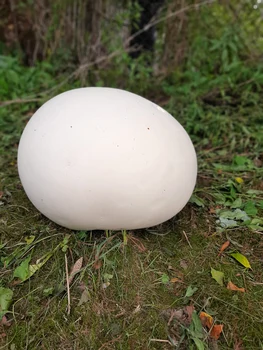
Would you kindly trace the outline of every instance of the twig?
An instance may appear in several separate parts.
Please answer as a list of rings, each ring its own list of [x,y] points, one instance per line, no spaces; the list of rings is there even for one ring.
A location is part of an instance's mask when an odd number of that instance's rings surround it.
[[[13,104],[20,104],[25,103],[36,102],[41,101],[41,98],[26,98],[24,99],[19,99],[9,100],[1,102],[0,103],[0,107],[2,107]]]
[[[120,340],[121,339],[121,335],[119,336],[118,337],[107,342],[102,345],[99,349],[100,350],[104,349],[106,346],[114,343]]]
[[[197,9],[202,6],[206,5],[211,4],[217,1],[218,0],[208,0],[195,4],[187,6],[177,11],[171,13],[156,20],[152,21],[144,26],[143,28],[126,39],[126,43],[127,45],[135,38],[144,32],[149,30],[152,27],[173,17],[177,16],[184,12],[186,12],[192,9]]]
[[[70,306],[71,308],[70,301],[70,293],[69,280],[68,267],[68,263],[66,253],[65,256],[65,262],[66,278],[67,289],[68,305],[68,311],[67,309],[68,316],[70,313]]]
[[[192,250],[192,247],[187,235],[185,231],[183,231],[183,233],[186,239],[188,244],[189,244],[189,245]]]
[[[154,342],[167,343],[172,346],[174,345],[168,340],[158,339],[150,339],[151,342]]]

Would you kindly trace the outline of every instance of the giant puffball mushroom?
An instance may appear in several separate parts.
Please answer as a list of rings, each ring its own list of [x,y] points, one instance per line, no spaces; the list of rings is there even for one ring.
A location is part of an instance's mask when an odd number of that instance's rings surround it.
[[[19,144],[18,155],[18,171],[24,189],[29,199],[40,212],[59,225],[75,230],[86,230],[107,229],[111,230],[144,228],[159,224],[175,216],[187,203],[195,187],[197,172],[197,161],[194,147],[186,131],[172,116],[159,106],[142,97],[126,91],[110,88],[89,87],[72,90],[54,97],[39,108],[26,125]]]

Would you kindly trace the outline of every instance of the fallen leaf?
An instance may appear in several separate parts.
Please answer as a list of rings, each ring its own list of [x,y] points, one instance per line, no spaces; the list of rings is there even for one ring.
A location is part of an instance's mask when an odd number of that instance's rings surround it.
[[[4,193],[1,191],[0,192],[0,200],[2,198]]]
[[[188,269],[188,265],[186,261],[182,259],[181,261],[180,259],[180,265],[184,270]]]
[[[199,289],[196,287],[192,288],[192,286],[189,286],[186,291],[186,293],[184,297],[190,297],[194,295],[194,293]]]
[[[201,322],[203,326],[203,327],[207,327],[209,330],[213,325],[213,317],[210,315],[204,312],[200,312],[200,315],[199,315]]]
[[[69,285],[71,284],[73,280],[75,275],[81,270],[83,262],[83,257],[82,257],[78,259],[73,266],[69,275],[69,279],[68,281]]]
[[[185,307],[185,312],[188,316],[189,323],[191,322],[193,313],[195,309],[194,306],[195,305],[189,305]]]
[[[85,288],[81,295],[80,302],[79,300],[78,306],[79,306],[89,301],[90,299],[90,294],[87,288]]]
[[[234,291],[246,292],[245,291],[245,289],[244,288],[240,288],[235,285],[235,284],[230,281],[229,280],[227,287],[227,289]]]
[[[251,270],[251,266],[248,260],[245,256],[240,253],[233,253],[230,255],[242,265],[247,268],[250,268]]]
[[[180,282],[182,281],[178,278],[174,277],[175,278],[171,278],[170,282],[173,283]]]
[[[211,330],[210,333],[210,337],[216,340],[218,340],[223,330],[223,325],[219,324],[221,325],[214,325]]]
[[[212,278],[214,278],[217,282],[219,285],[223,286],[224,274],[223,272],[216,270],[212,268],[211,267],[211,272]]]
[[[230,243],[230,242],[228,239],[221,247],[219,253],[219,257],[223,252],[223,251],[227,249],[229,247]]]
[[[33,235],[29,235],[31,236],[27,236],[25,239],[25,240],[28,245],[32,243],[35,239],[35,236]]]

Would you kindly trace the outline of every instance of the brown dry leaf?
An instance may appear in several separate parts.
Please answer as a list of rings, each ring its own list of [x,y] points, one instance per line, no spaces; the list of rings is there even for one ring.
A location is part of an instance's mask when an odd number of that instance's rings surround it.
[[[203,326],[203,327],[207,327],[209,330],[213,325],[213,317],[210,315],[204,312],[200,312],[200,315],[199,315],[201,322]]]
[[[195,310],[194,305],[188,305],[190,306],[186,306],[185,309],[185,313],[188,315],[187,320],[190,324],[192,320],[192,315],[194,311]]]
[[[188,269],[188,265],[186,261],[182,259],[181,261],[180,259],[180,265],[184,270]]]
[[[131,233],[128,237],[128,241],[129,239],[137,248],[141,253],[146,251],[147,250],[146,248],[141,241],[137,238],[135,238]]]
[[[69,279],[68,283],[71,284],[73,280],[75,275],[81,270],[83,262],[83,257],[82,257],[78,259],[73,266],[69,275]]]
[[[2,198],[4,193],[1,191],[0,192],[0,200]]]
[[[181,282],[181,280],[179,278],[175,277],[173,278],[171,278],[170,282],[172,283]]]
[[[229,247],[230,243],[230,242],[228,239],[221,247],[218,255],[220,256],[223,252],[224,251]]]
[[[229,281],[227,285],[227,289],[234,291],[246,292],[245,291],[245,289],[244,288],[240,288],[235,285],[235,284],[230,281]]]
[[[210,333],[210,337],[216,340],[218,340],[223,330],[223,325],[219,324],[221,325],[214,325],[211,330]]]

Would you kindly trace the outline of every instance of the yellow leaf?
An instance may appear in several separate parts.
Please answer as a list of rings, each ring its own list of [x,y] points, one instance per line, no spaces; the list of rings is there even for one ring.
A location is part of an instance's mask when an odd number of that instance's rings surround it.
[[[212,276],[217,282],[219,284],[222,286],[223,286],[224,274],[223,272],[216,270],[212,268],[211,269],[211,274]]]
[[[251,266],[248,260],[245,256],[240,253],[233,253],[230,255],[242,265],[247,268],[251,269]]]
[[[241,184],[245,181],[240,177],[236,177],[235,180],[237,183]]]
[[[200,315],[199,315],[201,322],[204,327],[206,327],[210,329],[212,327],[213,323],[213,317],[210,315],[204,312],[200,312]]]
[[[245,289],[244,288],[240,288],[235,285],[235,284],[230,281],[229,280],[227,287],[227,289],[234,291],[246,292],[245,291]]]
[[[25,239],[25,240],[28,245],[32,243],[35,239],[35,236],[33,235],[29,235],[31,236],[27,236]]]

